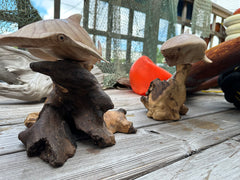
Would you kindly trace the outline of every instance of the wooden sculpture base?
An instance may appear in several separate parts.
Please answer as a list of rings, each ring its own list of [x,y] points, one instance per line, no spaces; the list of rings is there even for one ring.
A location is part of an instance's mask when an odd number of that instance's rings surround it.
[[[141,101],[148,110],[147,115],[149,117],[154,119],[155,120],[178,120],[180,119],[180,115],[183,115],[187,113],[188,109],[184,104],[184,103],[186,99],[186,92],[185,81],[189,71],[190,71],[191,65],[189,64],[181,64],[176,66],[176,73],[172,78],[167,81],[162,81],[158,79],[152,80],[151,84],[147,93],[147,97],[143,96],[141,97]]]
[[[113,104],[110,98],[101,88],[95,77],[78,62],[67,60],[60,60],[62,61],[47,62],[49,61],[31,63],[32,70],[50,76],[54,82],[54,87],[51,93],[48,97],[42,109],[36,122],[29,128],[19,134],[19,138],[26,147],[28,156],[38,156],[45,161],[56,167],[63,165],[66,160],[75,154],[76,146],[76,137],[80,135],[88,135],[98,146],[103,147],[110,146],[115,144],[115,138],[112,132],[107,129],[102,115],[108,110],[113,108]]]

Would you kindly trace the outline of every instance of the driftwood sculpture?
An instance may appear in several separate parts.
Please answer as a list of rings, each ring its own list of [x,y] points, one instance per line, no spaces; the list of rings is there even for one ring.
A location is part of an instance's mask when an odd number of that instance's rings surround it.
[[[35,57],[26,51],[17,49],[12,47],[8,47],[4,46],[5,47],[0,47],[0,80],[3,82],[0,82],[0,95],[8,97],[22,100],[27,101],[39,101],[47,97],[52,90],[52,82],[51,78],[45,75],[32,71],[28,65],[32,62],[41,61],[41,59]]]
[[[180,120],[180,115],[187,114],[188,108],[184,104],[186,97],[186,91],[185,82],[188,74],[191,68],[191,63],[203,60],[207,62],[212,62],[205,56],[205,51],[207,47],[206,42],[200,38],[194,35],[187,34],[183,34],[172,38],[165,42],[162,46],[161,51],[166,60],[167,64],[170,66],[176,65],[176,72],[174,76],[167,81],[161,81],[157,79],[151,82],[151,84],[147,93],[147,97],[143,96],[141,98],[142,102],[148,110],[147,115],[149,117],[151,117],[156,120]]]
[[[32,71],[30,67],[30,62],[37,62],[42,60],[32,55],[27,51],[7,46],[2,46],[0,49],[0,82],[0,95],[10,98],[13,98],[26,101],[40,101],[44,99],[49,95],[52,90],[52,81],[50,77],[43,74]],[[97,79],[100,84],[103,85],[103,76],[104,76],[102,72],[95,64],[91,72]]]
[[[31,68],[35,71],[48,75],[51,77],[54,83],[54,89],[47,99],[37,121],[33,126],[19,134],[19,139],[26,145],[28,156],[39,155],[44,160],[50,163],[51,165],[56,166],[62,165],[66,160],[68,158],[74,155],[76,144],[73,134],[78,135],[82,133],[89,135],[98,146],[103,147],[110,146],[116,143],[115,142],[114,135],[107,129],[103,120],[103,114],[108,110],[114,108],[111,99],[102,90],[95,77],[87,70],[81,67],[77,61],[62,60],[61,61],[51,62],[36,62],[31,64]],[[63,73],[67,68],[68,72],[63,74]]]
[[[108,130],[104,121],[103,116],[106,111],[113,108],[113,104],[110,98],[102,89],[94,75],[91,74],[90,71],[95,63],[103,58],[101,56],[101,48],[97,49],[88,34],[80,25],[81,15],[74,15],[66,19],[50,20],[40,21],[26,26],[16,32],[9,35],[0,36],[0,45],[6,45],[17,46],[26,48],[34,55],[40,58],[51,61],[34,62],[30,64],[31,70],[50,76],[53,82],[53,90],[47,98],[36,122],[29,128],[19,134],[19,138],[26,147],[28,156],[38,156],[55,167],[63,165],[66,160],[74,155],[76,148],[76,138],[80,136],[89,136],[98,146],[103,147],[110,146],[115,144],[115,139],[113,133]]]

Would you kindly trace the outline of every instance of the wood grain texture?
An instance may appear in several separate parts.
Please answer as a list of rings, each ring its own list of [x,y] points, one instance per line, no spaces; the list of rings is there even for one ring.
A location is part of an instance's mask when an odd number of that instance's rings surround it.
[[[225,142],[208,149],[199,154],[193,155],[185,159],[163,168],[148,174],[137,179],[140,180],[158,180],[161,176],[161,179],[173,179],[171,180],[180,179],[203,179],[207,180],[224,179],[240,179],[240,143],[233,140],[229,140]]]
[[[27,157],[24,147],[17,138],[17,134],[25,128],[22,121],[15,125],[0,125],[0,179],[97,179],[115,179],[143,177],[147,179],[164,179],[165,174],[167,179],[192,179],[203,179],[209,176],[209,179],[214,179],[215,175],[220,180],[221,176],[230,179],[238,179],[239,171],[238,157],[240,146],[240,127],[239,118],[240,112],[233,108],[233,106],[225,101],[222,94],[200,93],[187,98],[188,107],[190,107],[189,114],[185,116],[179,121],[171,121],[159,122],[146,117],[146,109],[140,108],[139,103],[135,102],[135,107],[128,106],[128,100],[133,99],[138,100],[139,96],[134,94],[128,90],[107,90],[107,92],[116,104],[115,109],[118,105],[118,99],[122,102],[121,107],[128,109],[126,117],[138,129],[137,134],[115,134],[116,141],[116,145],[108,148],[100,148],[94,145],[88,140],[77,141],[78,148],[75,155],[67,161],[63,167],[55,169],[51,167],[38,158],[31,158]],[[1,107],[7,107],[10,116],[14,114],[14,109],[21,106],[23,111],[28,111],[35,108],[41,107],[37,104],[21,104],[21,101],[4,98],[1,98],[0,109],[1,115],[5,114]],[[5,122],[16,121],[13,117]],[[4,102],[8,102],[7,106]]]
[[[212,63],[205,63],[202,61],[197,62],[193,64],[186,81],[186,86],[188,91],[193,92],[198,90],[202,90],[204,88],[209,88],[214,87],[215,83],[211,84],[208,85],[208,87],[204,86],[204,82],[219,75],[228,69],[240,63],[240,52],[239,54],[240,46],[240,37],[233,39],[222,43],[207,50],[206,52],[206,56],[214,62]]]
[[[187,150],[182,142],[167,136],[158,135],[154,133],[150,133],[141,129],[137,134],[130,135],[120,134],[116,134],[116,140],[118,143],[114,146],[102,149],[98,148],[87,141],[78,143],[78,147],[75,156],[67,161],[63,167],[54,169],[43,162],[38,158],[28,158],[24,152],[15,153],[3,156],[0,156],[1,165],[0,172],[2,177],[7,177],[10,179],[22,178],[27,179],[32,179],[38,174],[37,178],[44,179],[52,178],[57,179],[99,179],[109,177],[116,175],[123,177],[123,173],[127,177],[146,171],[157,165],[165,166],[165,163],[170,162],[183,157],[187,152]],[[11,169],[12,173],[8,170]],[[166,144],[163,146],[160,144]]]
[[[80,26],[81,16],[80,14],[76,14],[71,16],[66,19],[58,19],[44,20],[29,24],[23,27],[17,31],[7,35],[0,35],[0,45],[6,45],[27,48],[29,52],[33,55],[42,59],[55,61],[56,60],[69,59],[81,61],[91,66],[103,58],[101,56],[101,48],[100,43],[97,50],[94,43],[88,34],[85,29]]]

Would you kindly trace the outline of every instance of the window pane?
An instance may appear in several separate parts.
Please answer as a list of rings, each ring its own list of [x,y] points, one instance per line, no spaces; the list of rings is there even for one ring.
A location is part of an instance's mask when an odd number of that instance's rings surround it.
[[[159,29],[158,40],[161,41],[165,42],[167,40],[168,32],[168,26],[169,22],[167,20],[161,19],[159,21]]]
[[[143,46],[143,42],[137,41],[132,41],[131,44],[131,58],[132,62],[135,62],[138,58],[142,56]]]
[[[127,35],[128,33],[128,25],[129,13],[129,9],[117,6],[113,6],[113,25],[112,32],[114,32],[120,34]]]
[[[134,11],[133,26],[132,35],[135,36],[140,37],[144,37],[144,35],[145,21],[146,17],[145,13],[140,12],[138,11]]]

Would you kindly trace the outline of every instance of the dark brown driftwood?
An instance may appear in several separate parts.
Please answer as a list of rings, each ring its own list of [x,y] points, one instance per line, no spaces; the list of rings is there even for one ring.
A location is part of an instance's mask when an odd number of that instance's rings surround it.
[[[113,104],[109,96],[102,90],[95,77],[87,70],[81,67],[80,63],[76,61],[64,60],[51,62],[39,62],[31,63],[31,67],[33,71],[39,72],[50,76],[54,83],[54,89],[48,97],[36,123],[32,126],[19,134],[19,138],[25,145],[29,156],[39,155],[43,160],[48,162],[55,167],[63,165],[66,160],[74,155],[76,147],[75,138],[76,140],[76,135],[87,134],[98,146],[103,147],[114,145],[115,141],[114,135],[107,129],[104,121],[103,120],[103,114],[108,110],[113,108]]]
[[[125,109],[119,108],[121,109],[115,110],[109,110],[106,112],[104,114],[103,118],[107,128],[113,133],[119,132],[122,133],[136,133],[137,129],[134,128],[132,122],[127,120],[126,116],[126,112],[127,113]],[[29,128],[34,124],[35,124],[39,116],[39,113],[30,113],[27,117],[24,122],[25,126]],[[85,140],[85,137],[84,138]]]

